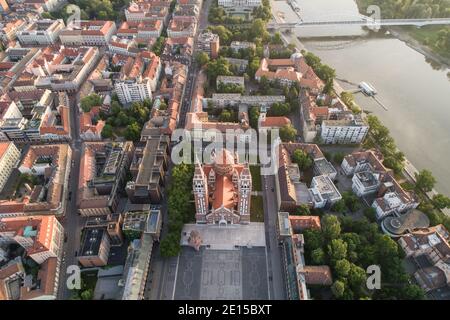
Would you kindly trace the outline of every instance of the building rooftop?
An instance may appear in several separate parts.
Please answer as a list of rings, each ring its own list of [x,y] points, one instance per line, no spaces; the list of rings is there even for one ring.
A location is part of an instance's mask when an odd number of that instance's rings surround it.
[[[89,256],[97,256],[99,252],[102,240],[104,235],[106,231],[104,228],[88,228],[84,230],[84,236],[81,244],[81,248],[79,252],[78,256],[84,257]]]

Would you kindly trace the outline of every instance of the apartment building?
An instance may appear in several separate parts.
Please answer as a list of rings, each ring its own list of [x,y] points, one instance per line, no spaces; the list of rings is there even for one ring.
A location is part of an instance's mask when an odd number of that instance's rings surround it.
[[[216,80],[216,85],[218,88],[220,84],[225,85],[231,84],[234,85],[239,86],[243,88],[245,87],[245,84],[244,77],[234,76],[218,76]]]
[[[218,57],[218,55],[220,47],[220,40],[218,35],[213,33],[209,31],[205,31],[207,32],[202,32],[198,37],[197,42],[198,48],[202,51],[208,54],[210,58],[214,59]]]
[[[117,54],[125,56],[130,56],[135,57],[139,51],[138,44],[134,39],[133,36],[131,39],[127,38],[120,38],[116,36],[112,36],[110,42],[108,46],[108,51],[113,55]]]
[[[153,38],[158,38],[161,34],[163,27],[163,20],[144,20],[142,21],[126,21],[122,23],[117,31],[117,36],[126,38],[130,39],[131,38],[136,38],[140,40],[147,40]]]
[[[133,151],[133,146],[132,142],[84,142],[81,157],[77,204],[79,213],[84,216],[94,216],[107,215],[115,212],[120,198],[119,192],[124,188],[124,183],[126,176],[126,170],[129,166]]]
[[[0,39],[4,45],[8,45],[11,42],[17,39],[17,34],[22,30],[27,27],[27,22],[23,19],[17,19],[12,21],[2,22],[0,24]]]
[[[17,243],[23,247],[26,251],[27,255],[31,257],[36,263],[41,264],[51,257],[60,259],[62,253],[62,249],[64,236],[64,232],[63,228],[54,215],[48,216],[34,216],[7,218],[0,218],[0,243]]]
[[[77,257],[78,262],[84,267],[101,267],[107,265],[111,245],[110,244],[110,240],[108,234],[105,229],[101,228],[88,228],[83,230],[83,238],[81,244],[81,248],[79,253]]]
[[[66,144],[52,144],[50,145],[31,145],[28,149],[18,166],[19,173],[25,173],[34,177],[27,181],[21,181],[19,176],[15,177],[19,189],[10,191],[5,200],[0,200],[0,217],[11,217],[27,215],[59,215],[64,212],[66,205],[68,180],[71,166],[71,158],[72,152],[70,146]]]
[[[114,21],[91,20],[74,20],[65,29],[60,32],[60,40],[63,45],[82,46],[82,45],[91,46],[107,46],[111,37],[116,31],[116,25]]]
[[[321,132],[321,138],[324,144],[358,144],[363,142],[369,130],[369,126],[367,122],[359,115],[351,115],[348,119],[336,120],[326,120],[322,121]]]
[[[145,21],[158,20],[162,20],[163,24],[167,25],[169,14],[170,1],[140,1],[134,2],[133,0],[125,11],[125,16],[127,21],[138,22]]]
[[[169,23],[167,30],[168,37],[172,37],[176,38],[181,37],[192,37],[195,35],[197,28],[197,19],[192,16],[174,16]]]
[[[13,170],[17,165],[20,159],[21,154],[13,142],[0,142],[0,192],[2,191],[10,175]]]
[[[161,65],[160,58],[151,52],[140,52],[135,58],[129,57],[121,69],[120,75],[119,79],[115,82],[115,90],[122,104],[128,104],[128,103],[141,101],[152,98],[152,93],[155,89],[161,72]]]
[[[63,20],[60,19],[56,20],[45,19],[43,20],[39,20],[31,23],[26,27],[22,30],[17,33],[17,37],[21,44],[26,45],[49,45],[53,44],[58,41],[60,33],[65,27]]]
[[[445,298],[446,294],[450,288],[450,265],[448,257],[450,256],[450,233],[442,224],[432,227],[426,228],[415,231],[401,237],[398,242],[399,246],[403,249],[407,258],[412,259],[418,264],[419,268],[414,274],[414,278],[422,289],[427,292],[434,293],[438,296]]]
[[[257,7],[261,5],[261,0],[218,0],[218,5],[227,8],[237,8],[237,9],[250,7],[251,8]]]
[[[100,112],[100,107],[94,107],[88,112],[83,112],[80,116],[80,137],[85,141],[98,141],[102,140],[101,132],[106,123],[104,120],[98,120]]]
[[[68,104],[64,99],[57,103],[57,108],[51,106],[55,104],[55,98],[57,95],[49,90],[35,90],[21,92],[14,91],[4,95],[0,99],[0,110],[2,110],[0,117],[0,140],[20,142],[63,141],[69,141],[71,137],[70,130],[70,124]],[[61,91],[57,96],[64,95]]]
[[[147,139],[144,147],[136,147],[134,155],[130,167],[130,171],[134,178],[126,184],[126,190],[128,197],[132,203],[144,203],[157,204],[161,203],[163,196],[163,190],[165,183],[165,175],[168,167],[170,138],[166,135],[162,135],[158,138],[151,138]]]
[[[283,85],[292,85],[297,83],[301,88],[305,88],[315,93],[322,91],[324,84],[322,80],[315,74],[311,67],[307,65],[303,56],[299,53],[294,53],[290,58],[284,59],[273,59],[263,58],[258,69],[255,74],[255,80],[260,81],[263,76],[270,81],[277,81]]]
[[[241,41],[232,41],[230,45],[230,48],[235,52],[239,52],[239,50],[243,49],[243,50],[247,49],[251,49],[256,50],[256,46],[253,42]]]

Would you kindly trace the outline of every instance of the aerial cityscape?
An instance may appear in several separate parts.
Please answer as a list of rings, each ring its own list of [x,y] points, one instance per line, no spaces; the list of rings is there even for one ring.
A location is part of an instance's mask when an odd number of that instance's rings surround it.
[[[218,309],[190,309],[189,301],[238,300],[255,302],[227,309],[226,314],[269,314],[275,300],[450,300],[450,15],[450,0],[0,0],[0,300],[169,300],[186,302],[178,313],[211,316]]]

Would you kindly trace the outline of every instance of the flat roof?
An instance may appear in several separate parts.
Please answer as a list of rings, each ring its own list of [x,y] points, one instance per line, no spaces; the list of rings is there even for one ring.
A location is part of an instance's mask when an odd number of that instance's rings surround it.
[[[99,250],[105,230],[104,228],[88,228],[90,229],[85,229],[85,234],[82,245],[82,248],[80,252],[79,256],[95,256],[98,254]]]

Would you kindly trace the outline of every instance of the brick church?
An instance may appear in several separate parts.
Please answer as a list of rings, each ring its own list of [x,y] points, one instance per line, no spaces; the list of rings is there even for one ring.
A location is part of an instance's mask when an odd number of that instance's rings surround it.
[[[243,164],[239,163],[238,157],[227,150],[221,149],[213,154],[213,164],[204,164],[196,163],[193,181],[193,187],[195,199],[196,213],[196,219],[197,223],[217,224],[221,225],[234,224],[246,224],[250,222],[250,206],[252,186],[252,180],[250,171],[247,163]]]

